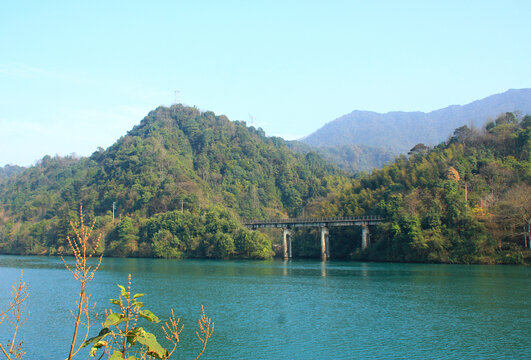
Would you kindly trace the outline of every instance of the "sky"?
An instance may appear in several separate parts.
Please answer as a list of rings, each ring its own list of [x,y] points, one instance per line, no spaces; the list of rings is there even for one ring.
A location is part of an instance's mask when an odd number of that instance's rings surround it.
[[[0,164],[32,165],[45,155],[69,155],[88,156],[99,147],[107,148],[140,121],[151,110],[177,102],[226,115],[232,120],[241,120],[265,130],[266,134],[295,139],[308,135],[334,119],[355,110],[388,111],[430,111],[455,104],[465,104],[506,90],[531,87],[531,1],[450,1],[338,1],[285,0],[161,1],[34,1],[3,1],[0,7]]]

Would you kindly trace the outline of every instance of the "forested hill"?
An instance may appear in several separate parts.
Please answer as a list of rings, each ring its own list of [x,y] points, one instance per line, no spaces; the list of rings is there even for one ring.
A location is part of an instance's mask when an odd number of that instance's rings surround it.
[[[323,202],[320,212],[322,216],[342,216],[378,214],[388,220],[375,229],[371,238],[373,243],[368,253],[359,253],[355,248],[360,246],[350,240],[355,237],[349,231],[337,230],[329,236],[334,236],[336,256],[392,261],[421,261],[467,263],[522,263],[529,254],[529,249],[524,249],[531,219],[531,115],[519,119],[510,112],[487,124],[483,130],[471,129],[466,126],[458,128],[448,141],[432,148],[419,144],[410,151],[410,157],[401,156],[397,161],[351,183],[340,194],[330,201]]]
[[[97,219],[96,228],[105,235],[105,255],[148,256],[269,257],[271,245],[262,235],[252,235],[241,227],[238,218],[261,218],[297,215],[306,203],[327,194],[328,181],[339,173],[314,152],[302,155],[292,153],[281,138],[267,138],[262,130],[247,126],[242,122],[231,122],[226,117],[180,105],[169,107],[161,107],[151,112],[135,127],[106,150],[100,149],[87,158],[55,157],[46,156],[34,166],[10,177],[0,184],[0,203],[4,204],[0,218],[0,252],[51,254],[67,251],[65,236],[71,234],[69,221],[75,219],[79,204],[83,204],[85,213]],[[116,220],[113,226],[112,213],[114,202]]]
[[[348,145],[327,146],[317,147],[312,146],[300,141],[287,141],[288,145],[290,149],[298,153],[306,154],[311,152],[315,152],[322,156],[328,162],[336,165],[343,170],[352,174],[358,174],[361,172],[369,172],[376,168],[380,168],[384,165],[393,161],[395,157],[391,152],[382,148],[374,148],[369,146],[352,144]]]
[[[453,130],[464,125],[470,126],[470,124],[480,128],[489,120],[495,119],[498,115],[507,112],[519,112],[525,114],[531,113],[531,89],[512,89],[500,94],[496,94],[480,100],[464,105],[454,105],[427,113],[418,111],[414,112],[408,112],[396,111],[383,114],[369,111],[354,111],[328,123],[320,129],[300,140],[310,145],[320,147],[328,147],[338,145],[363,145],[378,148],[382,148],[396,155],[405,153],[417,143],[435,145],[445,140],[452,134]]]
[[[23,171],[24,167],[19,166],[15,165],[7,165],[3,167],[0,167],[0,183],[5,182],[9,177],[17,174]]]

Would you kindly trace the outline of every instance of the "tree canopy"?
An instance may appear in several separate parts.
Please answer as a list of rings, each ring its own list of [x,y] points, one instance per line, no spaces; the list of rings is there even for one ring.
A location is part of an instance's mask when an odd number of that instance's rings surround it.
[[[392,261],[422,261],[472,263],[483,262],[522,262],[524,257],[525,235],[524,225],[531,216],[529,205],[531,190],[531,117],[527,116],[520,119],[508,112],[489,124],[483,130],[471,129],[465,126],[458,128],[447,141],[430,150],[422,144],[413,147],[409,159],[402,155],[394,162],[362,178],[353,180],[345,189],[332,199],[321,204],[319,214],[323,216],[345,216],[375,214],[383,216],[387,220],[376,228],[372,237],[373,245],[367,253],[361,254],[356,248],[345,246],[337,250],[336,256]],[[354,238],[350,231],[338,230],[332,235],[340,242],[346,238]]]
[[[328,193],[328,182],[341,173],[333,166],[328,164],[316,153],[298,154],[291,152],[282,138],[266,137],[264,132],[239,121],[230,121],[224,116],[180,105],[169,107],[160,107],[149,113],[140,123],[106,150],[100,148],[88,158],[46,156],[34,166],[24,170],[6,168],[0,184],[0,203],[8,204],[0,209],[0,252],[42,254],[53,254],[66,252],[65,239],[70,230],[69,221],[75,219],[76,209],[81,201],[87,214],[96,217],[98,230],[105,234],[104,254],[118,256],[153,256],[168,257],[191,256],[222,257],[270,257],[270,250],[263,250],[268,238],[257,234],[252,235],[242,228],[240,218],[265,218],[281,216],[296,216],[307,203]],[[175,215],[177,211],[185,215],[177,221],[203,226],[213,231],[209,236],[202,233],[183,235],[184,229],[171,222],[147,236],[143,229],[164,214]]]

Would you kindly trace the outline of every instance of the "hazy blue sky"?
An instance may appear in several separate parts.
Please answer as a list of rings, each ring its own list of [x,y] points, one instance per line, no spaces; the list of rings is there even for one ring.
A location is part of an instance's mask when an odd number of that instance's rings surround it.
[[[231,119],[249,121],[251,114],[268,135],[277,135],[292,139],[306,135],[332,120],[353,110],[392,111],[429,111],[452,104],[462,104],[513,88],[531,87],[531,1],[407,1],[275,1],[30,1],[3,1],[0,10],[0,166],[7,164],[29,165],[46,154],[91,154],[98,146],[107,147],[141,120],[150,109],[174,102],[174,89],[180,90],[179,102],[226,115]]]

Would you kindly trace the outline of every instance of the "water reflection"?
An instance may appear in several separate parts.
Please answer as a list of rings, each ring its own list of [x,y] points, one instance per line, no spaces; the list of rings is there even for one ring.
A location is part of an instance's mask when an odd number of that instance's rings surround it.
[[[320,266],[321,268],[321,275],[322,277],[326,277],[327,275],[327,261],[322,261]]]
[[[364,277],[368,277],[369,273],[369,267],[367,263],[361,263],[361,269],[362,267],[361,274]]]
[[[282,274],[285,276],[289,275],[288,274],[288,265],[291,260],[285,259],[284,259],[282,263]]]

